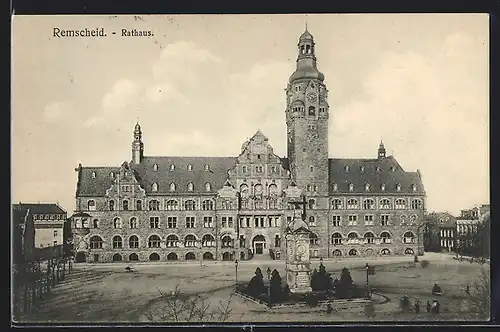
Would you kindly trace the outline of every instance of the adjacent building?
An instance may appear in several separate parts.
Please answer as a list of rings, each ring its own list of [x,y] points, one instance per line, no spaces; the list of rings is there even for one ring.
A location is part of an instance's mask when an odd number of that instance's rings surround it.
[[[285,95],[287,157],[277,156],[267,138],[260,130],[241,146],[241,150],[233,156],[207,157],[145,156],[140,123],[134,127],[131,160],[118,166],[77,166],[76,209],[72,224],[77,261],[156,261],[208,259],[224,260],[245,259],[261,256],[284,259],[285,242],[284,231],[293,218],[301,218],[300,201],[306,205],[306,220],[312,232],[310,239],[310,256],[314,258],[404,255],[423,253],[422,228],[425,206],[425,192],[420,172],[406,172],[393,156],[387,155],[382,141],[370,159],[330,158],[328,154],[329,141],[328,132],[331,111],[325,77],[317,68],[316,47],[313,36],[307,30],[299,37],[296,69],[289,78]]]

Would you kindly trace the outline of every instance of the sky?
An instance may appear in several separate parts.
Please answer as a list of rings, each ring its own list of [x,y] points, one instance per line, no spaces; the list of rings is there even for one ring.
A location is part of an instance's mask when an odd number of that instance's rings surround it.
[[[489,202],[489,20],[486,14],[324,14],[320,15],[200,15],[164,16],[15,16],[12,23],[12,201],[17,202],[57,202],[71,214],[74,210],[78,163],[84,166],[117,166],[130,159],[133,128],[138,118],[142,127],[145,155],[172,156],[238,156],[242,144],[260,128],[280,157],[286,155],[285,90],[288,79],[295,69],[298,39],[307,24],[315,39],[319,70],[325,74],[330,106],[329,141],[329,158],[375,158],[381,138],[387,149],[407,171],[420,170],[427,195],[427,210],[459,213],[461,209]],[[62,29],[104,28],[108,36],[99,38],[58,38],[53,36],[54,27]],[[154,37],[121,37],[121,29],[151,30]]]

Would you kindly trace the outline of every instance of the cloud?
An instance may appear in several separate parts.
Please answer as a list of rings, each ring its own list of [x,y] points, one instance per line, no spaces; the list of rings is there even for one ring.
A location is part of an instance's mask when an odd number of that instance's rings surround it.
[[[156,85],[151,87],[146,90],[146,96],[154,103],[164,102],[169,101],[178,101],[184,104],[189,104],[189,101],[175,86],[168,82],[164,82],[164,83]]]
[[[104,113],[115,114],[129,107],[136,102],[140,92],[141,92],[140,87],[135,83],[128,79],[121,79],[114,83],[109,92],[104,95],[102,102],[102,109]]]
[[[74,113],[74,103],[67,101],[55,101],[57,102],[52,102],[46,105],[43,111],[42,116],[42,120],[47,123],[55,123],[60,121],[70,116]]]

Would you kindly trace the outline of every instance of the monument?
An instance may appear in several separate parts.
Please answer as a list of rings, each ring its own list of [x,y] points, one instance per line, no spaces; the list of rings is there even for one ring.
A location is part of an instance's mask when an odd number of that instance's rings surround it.
[[[288,190],[287,197],[290,199],[288,203],[293,206],[294,211],[301,211],[300,217],[295,215],[292,220],[287,226],[285,230],[286,250],[286,277],[287,283],[292,293],[308,293],[312,291],[311,284],[311,274],[309,250],[310,240],[310,232],[309,227],[306,222],[306,202],[305,198],[296,187],[292,185]]]

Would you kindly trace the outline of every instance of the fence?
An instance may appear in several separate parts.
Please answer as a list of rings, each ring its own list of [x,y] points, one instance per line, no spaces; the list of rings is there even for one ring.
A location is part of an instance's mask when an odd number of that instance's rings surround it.
[[[13,308],[14,320],[18,321],[20,316],[28,314],[37,308],[38,304],[51,292],[51,289],[61,282],[65,280],[67,274],[71,274],[73,267],[73,263],[71,259],[67,258],[59,258],[46,261],[47,265],[46,270],[42,270],[43,261],[34,261],[15,266],[13,278]],[[45,251],[46,254],[51,251]]]

